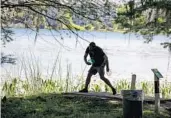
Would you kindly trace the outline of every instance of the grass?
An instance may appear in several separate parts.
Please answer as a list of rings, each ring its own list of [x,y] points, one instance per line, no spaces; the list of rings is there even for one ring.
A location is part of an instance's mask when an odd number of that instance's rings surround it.
[[[123,116],[122,103],[117,101],[105,100],[100,99],[96,98],[87,97],[79,96],[64,96],[60,94],[42,94],[38,95],[23,97],[13,97],[7,98],[7,100],[2,102],[2,112],[1,114],[2,118],[53,118],[122,118]],[[144,104],[143,118],[154,118],[155,116],[154,111],[153,113],[154,106],[146,104]],[[157,117],[160,118],[170,118],[170,117],[167,111],[163,110],[162,110],[161,114]]]
[[[2,90],[4,94],[2,97],[5,96],[10,96],[8,97],[15,96],[25,96],[37,94],[42,93],[51,93],[55,92],[56,93],[69,92],[78,91],[84,87],[84,78],[80,77],[73,79],[69,77],[65,77],[67,78],[57,79],[47,79],[36,78],[33,82],[33,80],[30,81],[26,80],[22,80],[18,78],[15,78],[10,81],[12,82],[5,82],[3,86],[2,85]],[[110,88],[102,81],[100,79],[96,81],[92,81],[89,87],[90,92],[91,91],[100,92],[112,92]],[[154,85],[152,82],[148,82],[144,81],[146,82],[141,82],[137,83],[136,89],[142,89],[145,94],[145,96],[154,96]],[[171,98],[171,83],[167,82],[168,83],[162,83],[160,89],[162,99],[163,98]],[[129,82],[126,80],[118,80],[120,81],[113,83],[114,87],[116,87],[117,91],[117,93],[121,93],[122,90],[129,90],[130,88],[130,82]]]

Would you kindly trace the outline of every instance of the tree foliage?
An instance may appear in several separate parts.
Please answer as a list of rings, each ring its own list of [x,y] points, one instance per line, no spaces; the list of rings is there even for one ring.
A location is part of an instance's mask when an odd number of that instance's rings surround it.
[[[5,32],[9,30],[11,24],[14,23],[18,22],[16,23],[24,24],[25,28],[29,28],[38,32],[40,28],[45,28],[57,30],[55,29],[61,29],[64,27],[70,30],[70,31],[78,36],[78,34],[74,31],[79,30],[83,28],[78,26],[74,24],[73,24],[71,16],[77,16],[83,19],[85,19],[89,21],[95,21],[102,22],[100,18],[106,15],[110,16],[110,12],[109,8],[113,7],[114,5],[109,3],[108,0],[104,1],[106,2],[101,1],[89,0],[67,0],[16,0],[2,0],[1,5],[1,14],[2,12],[1,19],[1,24],[4,36],[5,36],[2,40],[5,42],[9,37],[10,39],[10,35],[6,36],[9,32]],[[87,25],[88,29],[91,29],[91,25]]]
[[[147,42],[149,42],[153,40],[153,36],[156,35],[161,34],[169,36],[171,35],[171,1],[169,0],[130,0],[123,5],[119,6],[118,11],[118,16],[116,20],[116,22],[126,29],[126,33],[131,32],[135,32],[140,34],[144,36],[143,37],[147,39]],[[163,43],[164,47],[170,46],[171,46],[171,44],[166,43]],[[171,47],[169,48],[170,50],[171,48]]]

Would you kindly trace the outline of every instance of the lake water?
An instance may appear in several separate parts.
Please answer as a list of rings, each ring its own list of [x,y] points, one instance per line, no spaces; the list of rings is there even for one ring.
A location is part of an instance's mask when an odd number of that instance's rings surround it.
[[[89,43],[74,35],[70,32],[66,30],[62,30],[58,32],[45,30],[41,30],[38,35],[37,40],[35,44],[35,32],[30,30],[24,29],[14,29],[15,35],[13,35],[14,41],[6,44],[5,47],[2,47],[1,50],[5,54],[9,54],[13,55],[17,59],[15,65],[7,64],[2,64],[1,69],[1,74],[2,80],[9,80],[14,77],[20,77],[25,80],[25,75],[29,75],[34,73],[38,73],[45,78],[49,78],[53,73],[53,78],[56,78],[60,76],[66,76],[67,71],[68,67],[72,77],[79,76],[86,76],[89,67],[84,63],[83,58],[85,50]],[[103,49],[108,56],[112,75],[108,77],[111,80],[126,79],[130,79],[132,74],[136,74],[139,81],[148,80],[153,82],[154,76],[151,70],[153,68],[157,68],[168,81],[171,81],[171,65],[168,66],[169,57],[169,53],[168,49],[164,49],[160,44],[166,41],[171,41],[170,39],[166,37],[161,35],[155,36],[153,41],[148,44],[144,43],[145,40],[141,37],[138,37],[134,34],[125,34],[114,32],[90,32],[78,32],[79,36],[89,41],[93,41],[99,46]],[[98,78],[98,75],[94,76]]]

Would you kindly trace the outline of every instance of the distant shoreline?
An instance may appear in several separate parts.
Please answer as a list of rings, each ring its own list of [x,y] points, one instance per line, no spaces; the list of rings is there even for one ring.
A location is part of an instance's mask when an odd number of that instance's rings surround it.
[[[108,30],[106,29],[100,29],[98,30],[75,30],[78,31],[92,31],[105,32],[116,32],[123,33],[127,30],[115,29]],[[31,29],[29,28],[25,28],[24,26],[18,27],[14,27],[12,26],[9,28],[14,29]],[[62,28],[60,29],[51,29],[54,30],[71,30],[66,28]],[[47,28],[40,28],[40,30],[50,30]],[[31,28],[36,30],[36,28],[35,27]]]

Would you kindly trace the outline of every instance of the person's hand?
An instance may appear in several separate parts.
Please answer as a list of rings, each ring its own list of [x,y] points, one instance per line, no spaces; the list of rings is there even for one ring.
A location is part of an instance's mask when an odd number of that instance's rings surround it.
[[[111,70],[108,68],[106,68],[106,71],[109,72]]]
[[[91,65],[91,63],[90,62],[86,62],[87,65]]]
[[[107,74],[109,76],[111,76],[112,73],[110,69],[108,68],[106,68]]]

